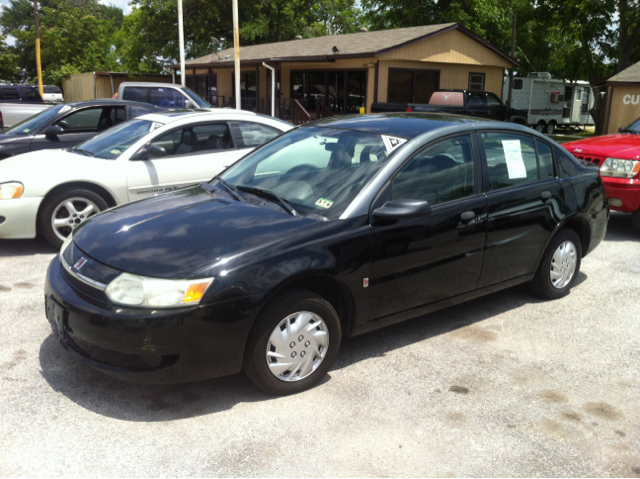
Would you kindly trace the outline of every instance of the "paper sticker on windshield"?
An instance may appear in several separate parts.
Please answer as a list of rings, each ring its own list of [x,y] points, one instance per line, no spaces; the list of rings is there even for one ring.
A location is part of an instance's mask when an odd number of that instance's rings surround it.
[[[114,155],[119,155],[121,152],[122,151],[117,149],[113,149],[109,152]]]
[[[523,160],[520,140],[502,140],[503,148],[507,166],[509,179],[513,179],[526,178],[527,176],[526,168]]]
[[[63,113],[68,111],[71,110],[71,106],[65,105],[67,106],[62,107],[59,113]]]
[[[151,131],[152,131],[163,126],[163,124],[155,122],[153,122],[151,127]]]
[[[322,198],[321,198],[314,204],[317,206],[321,208],[327,209],[331,207],[332,206],[334,202],[330,200]]]
[[[407,139],[401,138],[382,135],[382,139],[385,146],[386,152],[389,153],[397,148],[403,144],[407,141]]]

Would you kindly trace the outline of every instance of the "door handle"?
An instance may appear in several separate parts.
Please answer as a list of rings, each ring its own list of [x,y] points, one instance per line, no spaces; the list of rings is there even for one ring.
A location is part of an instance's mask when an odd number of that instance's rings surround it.
[[[545,201],[553,197],[552,193],[549,191],[544,191],[541,193],[541,197],[543,201]]]
[[[460,218],[462,222],[467,222],[471,221],[476,218],[476,215],[474,211],[468,211],[463,213],[462,213]]]

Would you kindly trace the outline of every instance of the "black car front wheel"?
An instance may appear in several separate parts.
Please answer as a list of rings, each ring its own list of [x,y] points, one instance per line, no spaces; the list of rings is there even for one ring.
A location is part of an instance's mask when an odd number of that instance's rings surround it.
[[[556,234],[549,243],[535,276],[530,285],[533,292],[546,299],[556,299],[566,296],[577,280],[581,264],[582,250],[580,238],[573,229],[563,229]]]
[[[277,395],[294,394],[313,387],[325,376],[336,359],[341,341],[341,327],[337,313],[331,305],[321,297],[313,293],[300,290],[288,293],[275,299],[260,313],[248,342],[243,368],[246,375],[258,386],[269,393]]]

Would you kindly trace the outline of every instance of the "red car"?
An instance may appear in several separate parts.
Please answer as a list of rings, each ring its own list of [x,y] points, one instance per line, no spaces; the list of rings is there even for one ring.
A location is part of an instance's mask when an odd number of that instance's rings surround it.
[[[577,158],[581,160],[585,160],[599,166],[609,204],[612,209],[623,212],[632,213],[632,222],[635,229],[640,232],[640,118],[625,127],[620,129],[618,133],[564,143],[563,146]]]

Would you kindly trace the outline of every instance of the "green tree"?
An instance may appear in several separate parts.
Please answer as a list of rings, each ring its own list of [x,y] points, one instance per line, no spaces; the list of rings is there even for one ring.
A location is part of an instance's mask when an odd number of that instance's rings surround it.
[[[4,36],[0,35],[0,80],[9,81],[18,81],[20,77],[19,57],[6,42]]]

